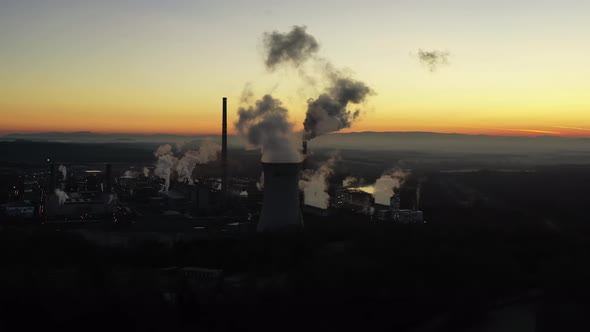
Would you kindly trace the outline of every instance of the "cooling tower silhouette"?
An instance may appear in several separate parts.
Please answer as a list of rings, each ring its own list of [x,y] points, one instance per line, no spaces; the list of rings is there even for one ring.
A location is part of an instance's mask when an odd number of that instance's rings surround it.
[[[257,230],[260,232],[269,232],[299,230],[303,227],[303,221],[300,208],[298,183],[301,163],[262,163],[264,175],[264,193],[263,206]]]

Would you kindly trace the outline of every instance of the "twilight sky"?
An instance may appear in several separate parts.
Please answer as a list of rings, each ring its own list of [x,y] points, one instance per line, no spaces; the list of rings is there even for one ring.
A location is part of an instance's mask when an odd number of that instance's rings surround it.
[[[221,96],[228,96],[232,124],[244,85],[251,82],[257,98],[269,92],[284,101],[299,129],[304,117],[307,99],[317,97],[320,88],[306,84],[294,70],[282,69],[269,73],[264,66],[262,36],[265,31],[288,31],[294,25],[303,25],[321,44],[320,54],[373,88],[377,93],[366,102],[364,116],[350,131],[422,131],[524,135],[557,134],[571,136],[590,136],[590,1],[580,0],[369,0],[365,1],[331,0],[318,1],[222,0],[217,1],[187,0],[0,0],[0,132],[78,131],[197,134],[219,132]],[[432,72],[420,64],[415,55],[419,49],[450,51],[450,64]]]

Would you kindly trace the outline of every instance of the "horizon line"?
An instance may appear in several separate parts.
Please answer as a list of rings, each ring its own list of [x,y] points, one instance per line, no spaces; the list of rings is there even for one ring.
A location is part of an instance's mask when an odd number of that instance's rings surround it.
[[[517,130],[513,129],[512,131],[534,134],[537,133],[541,135],[521,135],[478,133],[445,132],[429,131],[422,131],[418,130],[414,131],[358,131],[336,132],[328,133],[325,135],[368,134],[366,133],[387,134],[393,133],[408,134],[427,134],[450,135],[473,136],[506,137],[520,137],[537,138],[548,137],[571,138],[590,138],[590,136],[567,135],[559,133],[554,134],[551,132],[531,130]],[[221,136],[221,133],[176,133],[156,132],[152,133],[146,132],[106,132],[81,130],[79,131],[8,131],[4,132],[0,131],[0,137],[15,135],[32,135],[55,134],[83,134],[106,135],[126,135],[149,136],[161,136],[165,135],[172,136]],[[237,133],[228,133],[228,136],[237,136]]]

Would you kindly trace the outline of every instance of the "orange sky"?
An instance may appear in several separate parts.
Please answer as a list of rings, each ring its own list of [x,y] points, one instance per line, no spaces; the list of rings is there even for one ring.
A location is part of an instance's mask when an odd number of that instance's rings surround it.
[[[238,2],[229,7],[215,2],[191,2],[172,0],[168,4],[85,0],[75,1],[56,0],[51,2],[8,2],[0,5],[0,133],[19,132],[68,131],[149,133],[213,134],[219,132],[221,96],[229,97],[229,121],[233,124],[244,84],[251,82],[256,98],[271,92],[283,101],[299,130],[305,115],[306,101],[321,92],[322,86],[311,86],[293,70],[281,70],[271,73],[264,68],[260,37],[266,30],[286,31],[295,24],[304,24],[320,43],[322,55],[376,91],[361,108],[365,111],[360,121],[347,131],[424,131],[473,134],[590,136],[590,42],[590,24],[586,17],[590,4],[572,0],[539,3],[530,1],[480,2],[467,0],[404,2],[369,0],[365,7],[345,0],[336,5],[302,0],[298,3],[263,0],[254,4]],[[420,48],[449,50],[450,64],[430,73],[413,55]]]

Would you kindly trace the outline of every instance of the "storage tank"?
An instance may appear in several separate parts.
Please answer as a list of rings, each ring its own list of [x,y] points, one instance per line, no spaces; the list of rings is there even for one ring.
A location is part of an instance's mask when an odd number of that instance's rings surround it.
[[[264,181],[264,192],[263,205],[260,219],[257,228],[259,232],[268,232],[281,231],[300,230],[303,226],[303,222],[300,207],[298,182],[301,163],[263,163]]]

